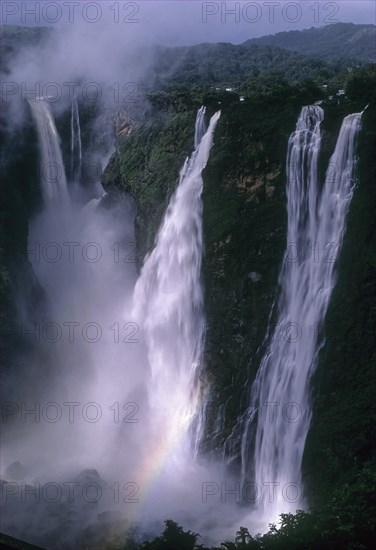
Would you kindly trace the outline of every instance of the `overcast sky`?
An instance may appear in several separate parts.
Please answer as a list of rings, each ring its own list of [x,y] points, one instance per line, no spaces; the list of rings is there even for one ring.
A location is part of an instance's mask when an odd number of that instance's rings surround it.
[[[336,2],[308,0],[291,1],[287,0],[220,1],[184,0],[141,0],[133,2],[110,0],[87,1],[61,0],[59,2],[46,0],[8,1],[3,0],[1,11],[1,23],[21,25],[61,27],[63,25],[82,28],[87,27],[100,29],[105,24],[107,31],[112,25],[116,36],[120,32],[143,35],[146,40],[168,45],[179,44],[193,44],[207,41],[214,42],[222,41],[239,43],[250,38],[278,32],[320,26],[336,22],[375,23],[376,15],[376,2],[372,0],[337,0]]]

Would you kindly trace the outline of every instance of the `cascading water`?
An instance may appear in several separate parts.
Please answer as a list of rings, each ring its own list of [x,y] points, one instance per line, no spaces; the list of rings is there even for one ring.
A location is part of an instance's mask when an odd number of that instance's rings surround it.
[[[71,180],[73,180],[74,168],[74,151],[75,139],[74,118],[74,100],[72,100],[71,109],[71,149],[70,170],[70,176]]]
[[[147,346],[148,361],[151,369],[151,380],[149,386],[149,401],[159,443],[160,433],[164,432],[165,451],[169,452],[174,461],[182,460],[181,453],[188,453],[188,463],[191,458],[189,433],[193,418],[198,412],[199,387],[198,376],[202,358],[205,322],[203,307],[203,290],[201,280],[201,267],[203,242],[202,225],[202,171],[206,165],[213,140],[213,133],[221,112],[212,115],[206,134],[204,124],[205,108],[201,107],[197,115],[195,129],[195,150],[185,162],[180,174],[179,185],[171,200],[157,238],[155,248],[146,260],[135,289],[134,300],[134,317],[143,324]]]
[[[205,127],[205,115],[206,109],[203,105],[198,111],[196,119],[195,128],[194,145],[195,149],[199,146],[203,136],[204,136],[206,128]]]
[[[37,318],[42,338],[32,344],[32,351],[20,362],[29,364],[13,397],[30,409],[40,408],[41,422],[27,415],[24,423],[13,422],[4,438],[2,465],[22,463],[21,480],[31,486],[53,483],[62,488],[64,502],[57,513],[53,504],[42,500],[39,505],[27,498],[21,506],[16,496],[8,503],[2,524],[8,532],[49,548],[74,548],[82,530],[95,519],[99,511],[117,510],[129,520],[142,521],[148,516],[161,521],[178,513],[177,503],[185,502],[179,512],[187,515],[201,497],[200,481],[207,478],[197,474],[195,490],[185,484],[194,469],[194,422],[199,402],[199,380],[204,332],[203,293],[201,281],[202,233],[202,171],[207,162],[219,113],[212,117],[206,133],[204,124],[205,108],[199,109],[195,129],[195,150],[182,168],[178,188],[172,197],[159,232],[154,249],[147,258],[138,281],[134,262],[129,261],[129,244],[134,242],[134,210],[127,198],[115,205],[96,207],[91,200],[84,208],[78,193],[69,196],[57,131],[48,101],[42,100],[31,105],[39,136],[42,166],[55,165],[61,177],[41,182],[44,200],[44,207],[30,223],[28,249],[34,251],[30,259],[38,280],[45,293],[43,310]],[[83,496],[67,502],[66,485],[73,482],[82,484],[86,479],[104,492],[97,506],[90,506]],[[110,488],[116,485],[136,490],[136,500],[126,500],[127,491],[116,503]],[[51,409],[61,411],[60,421],[52,422],[42,416],[46,402]],[[72,519],[68,530],[58,531],[68,516]],[[25,518],[33,515],[33,524],[25,524]],[[99,421],[92,422],[90,418],[99,412]],[[76,406],[66,416],[68,403]]]
[[[82,158],[82,154],[81,131],[79,113],[78,105],[76,96],[74,95],[72,100],[71,111],[71,156],[70,177],[71,181],[75,180],[77,176],[80,177]]]
[[[42,191],[44,198],[45,204],[55,204],[59,201],[61,205],[65,205],[68,201],[68,192],[66,175],[61,152],[60,141],[53,116],[48,101],[42,98],[38,98],[29,102],[38,133],[41,155],[41,161],[40,166]]]
[[[258,515],[268,522],[277,520],[279,514],[301,508],[301,462],[311,418],[310,393],[309,388],[310,378],[316,366],[319,351],[323,343],[320,337],[331,294],[336,280],[333,252],[340,249],[345,229],[346,218],[353,192],[356,160],[356,139],[361,123],[361,114],[351,114],[344,119],[322,191],[319,186],[317,167],[321,139],[320,124],[323,118],[323,110],[316,105],[302,108],[295,132],[290,136],[287,158],[287,180],[288,216],[287,247],[279,279],[280,291],[275,329],[270,332],[270,339],[252,388],[249,412],[242,439],[242,480],[244,485],[253,477],[259,489],[274,483],[274,496],[264,490],[262,497],[256,498]],[[248,463],[254,446],[254,463]],[[289,495],[285,492],[292,486],[294,491]]]

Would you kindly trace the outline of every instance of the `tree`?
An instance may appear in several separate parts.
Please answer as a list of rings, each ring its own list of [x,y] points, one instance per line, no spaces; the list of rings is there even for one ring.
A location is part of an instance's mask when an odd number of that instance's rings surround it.
[[[248,542],[252,541],[252,537],[250,534],[248,529],[244,527],[240,527],[236,534],[235,542],[240,542],[244,547]]]
[[[194,550],[197,548],[196,544],[199,534],[189,531],[184,531],[182,527],[172,520],[165,520],[165,528],[161,536],[157,537],[152,542],[147,542],[142,545],[142,550]]]

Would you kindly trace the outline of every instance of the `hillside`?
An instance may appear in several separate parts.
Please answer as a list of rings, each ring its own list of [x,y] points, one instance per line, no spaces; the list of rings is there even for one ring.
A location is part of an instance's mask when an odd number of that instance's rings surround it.
[[[278,47],[266,45],[260,46],[249,44],[235,45],[227,43],[203,44],[181,48],[157,48],[155,54],[153,87],[162,87],[176,85],[200,85],[235,86],[247,79],[271,74],[280,76],[291,81],[301,81],[307,79],[320,79],[324,82],[342,71],[360,65],[359,61],[350,58],[342,59],[322,59],[297,53]]]
[[[288,31],[249,40],[242,45],[249,46],[253,45],[278,47],[297,52],[303,54],[317,56],[325,58],[334,57],[343,57],[356,59],[367,62],[376,62],[376,29],[375,25],[358,25],[351,23],[337,23],[319,28],[312,27],[301,31]]]

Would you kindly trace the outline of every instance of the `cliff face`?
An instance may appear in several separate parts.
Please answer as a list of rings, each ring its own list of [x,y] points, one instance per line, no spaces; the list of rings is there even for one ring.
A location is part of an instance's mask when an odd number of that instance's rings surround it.
[[[374,463],[376,457],[375,448],[376,407],[374,397],[376,390],[375,364],[376,334],[376,311],[374,301],[376,293],[376,245],[375,241],[376,167],[374,153],[376,146],[376,111],[374,105],[365,111],[358,143],[358,178],[348,218],[347,228],[338,262],[338,280],[331,299],[324,330],[326,343],[321,352],[316,372],[312,380],[313,396],[313,420],[305,448],[304,467],[307,473],[314,472],[319,493],[324,502],[332,486],[347,481],[353,482],[360,467]]]
[[[20,303],[33,310],[41,299],[43,293],[35,277],[30,263],[28,259],[27,246],[28,222],[33,213],[38,209],[40,198],[38,178],[41,170],[38,164],[38,151],[37,138],[31,120],[22,127],[12,128],[4,122],[0,132],[0,139],[2,143],[1,173],[0,228],[0,323],[1,327],[0,342],[0,356],[6,369],[11,368],[9,362],[14,349],[13,330],[6,327],[14,326],[20,312]],[[7,113],[6,103],[3,110],[5,122]],[[30,312],[24,310],[22,314],[26,315]],[[28,106],[23,106],[25,112]],[[16,347],[20,344],[16,341]]]
[[[204,177],[204,222],[205,242],[204,275],[205,279],[207,324],[208,329],[205,360],[206,374],[212,390],[207,412],[207,439],[202,448],[220,453],[226,439],[235,426],[235,421],[245,410],[247,397],[259,363],[262,342],[265,335],[269,316],[277,291],[278,274],[285,244],[286,222],[285,178],[285,160],[288,138],[299,111],[299,106],[287,103],[281,107],[271,103],[264,104],[234,103],[225,109],[216,132],[215,143]],[[219,410],[224,428],[221,432],[214,432]],[[232,449],[236,456],[239,449]],[[270,117],[264,116],[267,109]]]
[[[207,331],[203,378],[211,387],[207,412],[206,436],[202,444],[202,452],[217,455],[230,454],[226,441],[231,432],[236,433],[238,420],[245,411],[247,398],[261,358],[268,322],[278,290],[278,275],[286,243],[286,226],[285,163],[288,139],[295,126],[301,106],[313,100],[309,97],[286,97],[277,102],[272,98],[241,101],[235,95],[230,98],[212,97],[207,101],[208,116],[220,107],[222,114],[216,129],[213,148],[205,171],[203,192],[205,251],[203,266],[206,299]],[[374,107],[365,112],[359,147],[359,182],[351,208],[345,240],[338,267],[338,283],[331,303],[326,325],[326,340],[312,384],[313,418],[304,460],[305,473],[326,490],[344,479],[352,462],[369,460],[372,454],[370,413],[372,408],[371,355],[374,319],[370,299],[375,256],[370,239],[373,229],[372,215],[375,193],[371,183],[375,168],[371,152],[375,138]],[[107,189],[119,188],[132,194],[140,208],[137,220],[140,263],[152,246],[169,198],[177,183],[179,170],[185,157],[192,150],[195,108],[191,106],[184,111],[159,114],[157,121],[136,130],[120,144],[119,155],[111,160],[103,180]],[[327,116],[323,125],[322,172],[326,168],[344,116],[363,107],[347,100],[340,103],[329,101],[323,106]],[[235,468],[239,449],[231,448]],[[348,446],[347,433],[353,434],[353,443]],[[222,426],[221,432],[216,430],[218,420]]]
[[[118,141],[118,154],[113,156],[103,175],[102,182],[106,190],[110,192],[115,189],[119,189],[128,193],[135,198],[138,205],[138,215],[136,221],[136,229],[138,244],[138,255],[141,261],[147,252],[152,248],[157,231],[165,211],[169,197],[176,186],[179,176],[179,171],[185,159],[191,152],[194,135],[195,110],[187,108],[184,112],[156,113],[142,124],[132,130],[125,139]]]

